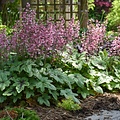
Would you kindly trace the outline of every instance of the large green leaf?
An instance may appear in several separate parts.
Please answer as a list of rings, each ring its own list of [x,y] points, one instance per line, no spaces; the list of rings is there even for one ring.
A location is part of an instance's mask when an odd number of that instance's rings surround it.
[[[50,106],[50,101],[49,103],[50,96],[47,96],[49,95],[44,93],[42,96],[38,97],[38,101],[41,105],[46,104],[44,105]]]
[[[29,97],[34,96],[34,90],[28,89],[27,89],[23,92],[26,94],[26,98],[31,98]]]
[[[21,72],[23,70],[29,74],[30,74],[31,77],[32,75],[32,70],[33,66],[37,66],[36,65],[32,60],[28,59],[27,61],[24,61],[20,68]]]
[[[113,79],[113,77],[112,76],[104,75],[106,74],[101,74],[101,76],[99,76],[97,83],[99,85],[104,83],[109,84]]]
[[[115,67],[113,67],[115,72],[114,72],[117,78],[118,77],[120,80],[120,68],[113,66]],[[119,67],[120,67],[120,66],[119,65]]]
[[[75,101],[75,102],[80,103],[79,100],[74,96],[78,96],[78,94],[74,93],[73,93],[71,89],[67,89],[63,90],[60,90],[60,95],[64,96],[66,99],[71,98]]]
[[[73,79],[79,87],[83,88],[84,86],[85,88],[84,82],[85,84],[86,78],[82,76],[82,75],[78,73],[73,73],[75,74],[69,74],[69,77]]]
[[[98,93],[102,93],[103,95],[103,91],[102,87],[98,86],[94,86],[93,89]]]
[[[15,87],[11,85],[7,90],[6,88],[6,91],[2,94],[5,96],[12,96],[10,95],[16,96],[17,93]]]
[[[2,91],[7,87],[10,85],[10,81],[7,76],[9,75],[9,72],[7,72],[0,70],[0,90]]]
[[[14,71],[21,72],[20,68],[23,63],[24,62],[18,61],[17,61],[13,63],[12,64],[10,68],[10,71]]]
[[[49,92],[53,97],[56,101],[57,100],[59,95],[59,93],[57,91],[53,90],[49,90]]]
[[[7,97],[2,95],[2,92],[0,92],[0,103],[3,103],[7,98]]]
[[[49,74],[52,79],[53,77],[53,79],[61,84],[66,84],[70,87],[68,88],[72,88],[71,83],[72,85],[73,81],[67,74],[62,71],[56,69],[54,70],[49,71]]]
[[[18,93],[19,93],[24,90],[25,86],[29,86],[29,83],[27,78],[23,77],[24,78],[16,78],[16,82],[12,85],[17,87],[16,88],[16,89]]]
[[[54,71],[49,71],[50,77],[53,78],[55,78],[53,79],[62,84],[64,84],[64,79],[67,79],[63,77],[65,76],[64,75],[61,71],[57,70],[52,70]]]
[[[54,81],[48,79],[48,77],[43,77],[39,78],[37,85],[36,83],[36,88],[40,88],[41,92],[44,92],[45,90],[45,88],[53,90],[56,90],[56,87],[52,84],[50,84]]]
[[[92,64],[96,67],[101,70],[105,70],[107,68],[106,64],[107,63],[98,57],[93,57],[93,59],[91,61]]]

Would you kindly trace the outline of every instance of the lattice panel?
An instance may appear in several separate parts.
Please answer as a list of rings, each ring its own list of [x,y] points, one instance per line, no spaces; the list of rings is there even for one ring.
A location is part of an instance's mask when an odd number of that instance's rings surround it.
[[[51,17],[55,20],[57,20],[61,17],[59,16],[64,16],[65,20],[67,21],[71,19],[73,16],[76,19],[80,19],[80,18],[79,14],[80,15],[79,11],[80,13],[80,0],[31,0],[30,3],[32,8],[36,10],[37,14],[37,18],[41,18],[48,19],[50,17]]]

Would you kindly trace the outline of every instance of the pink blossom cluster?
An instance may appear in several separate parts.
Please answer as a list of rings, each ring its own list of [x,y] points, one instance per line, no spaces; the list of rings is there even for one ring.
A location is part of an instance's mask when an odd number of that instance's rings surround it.
[[[116,37],[115,40],[112,41],[110,49],[110,55],[113,56],[120,56],[120,37]]]
[[[0,58],[6,58],[8,56],[9,52],[9,41],[5,33],[5,30],[1,30],[0,33]]]
[[[19,55],[28,57],[29,56],[33,58],[35,58],[42,55],[43,56],[49,56],[55,54],[59,51],[62,51],[68,43],[74,41],[78,39],[79,35],[80,26],[78,21],[76,24],[73,18],[66,26],[65,21],[62,17],[57,23],[56,21],[56,23],[50,20],[49,19],[46,23],[41,21],[36,21],[36,15],[35,11],[31,10],[29,4],[27,4],[26,8],[23,12],[22,15],[21,20],[17,21],[14,27],[14,31],[12,36],[10,38],[9,42],[10,47],[10,51],[15,52]],[[1,37],[1,41],[5,40],[7,38],[2,39]]]
[[[85,35],[82,36],[82,42],[81,47],[82,45],[82,51],[81,52],[85,51],[89,54],[93,54],[97,52],[98,52],[100,45],[103,44],[104,39],[106,30],[106,28],[104,24],[96,23],[95,25],[91,23],[90,23],[88,27],[88,29]]]

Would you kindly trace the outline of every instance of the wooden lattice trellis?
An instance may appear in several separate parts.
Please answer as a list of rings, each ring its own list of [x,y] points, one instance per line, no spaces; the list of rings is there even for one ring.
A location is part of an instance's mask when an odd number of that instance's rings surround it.
[[[35,9],[37,13],[37,18],[44,17],[42,18],[48,19],[46,18],[51,17],[55,19],[53,20],[57,20],[61,17],[59,16],[64,16],[65,20],[67,21],[71,19],[73,16],[76,19],[80,20],[80,16],[81,4],[80,0],[26,0],[27,3],[28,1],[31,5],[31,7]],[[23,5],[25,5],[25,0],[24,0]]]

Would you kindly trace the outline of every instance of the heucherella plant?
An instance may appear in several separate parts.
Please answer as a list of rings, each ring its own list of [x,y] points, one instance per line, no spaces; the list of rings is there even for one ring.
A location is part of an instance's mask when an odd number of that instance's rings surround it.
[[[110,49],[110,55],[113,56],[119,56],[120,54],[120,37],[116,37],[115,40],[112,41]]]
[[[1,32],[0,35],[0,44],[1,48],[0,49],[6,49],[6,45],[9,49],[8,48],[4,54],[8,53],[6,52],[13,52],[22,57],[27,57],[36,58],[40,56],[48,57],[51,56],[56,55],[58,51],[60,51],[62,52],[67,44],[78,39],[80,27],[79,22],[76,23],[73,18],[66,26],[65,21],[62,17],[59,22],[56,22],[56,23],[50,20],[49,19],[46,23],[42,21],[36,20],[36,15],[35,11],[31,9],[29,4],[28,3],[26,7],[23,11],[21,20],[17,21],[14,27],[14,30],[11,36],[7,37],[4,32]]]
[[[73,18],[67,25],[65,25],[65,21],[62,17],[59,22],[53,22],[50,20],[49,20],[45,23],[44,23],[41,21],[36,21],[36,14],[34,10],[30,9],[30,5],[28,3],[25,10],[23,11],[21,20],[16,22],[15,27],[14,25],[14,30],[13,34],[10,39],[10,47],[11,51],[16,53],[21,56],[29,57],[34,58],[41,56],[49,56],[54,55],[58,52],[56,51],[62,51],[69,42],[74,41],[79,38],[79,22],[77,23],[76,24]]]
[[[83,33],[82,40],[81,44],[82,42],[81,47],[82,47],[81,52],[84,52],[85,51],[89,54],[94,54],[99,51],[100,45],[102,45],[104,40],[106,30],[106,26],[104,24],[100,24],[98,21],[95,25],[92,23],[91,23],[88,25],[88,29],[86,33],[84,35]]]
[[[6,58],[8,56],[9,52],[9,40],[7,39],[7,35],[5,34],[5,30],[4,29],[0,31],[1,32],[0,35],[0,58]]]

